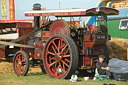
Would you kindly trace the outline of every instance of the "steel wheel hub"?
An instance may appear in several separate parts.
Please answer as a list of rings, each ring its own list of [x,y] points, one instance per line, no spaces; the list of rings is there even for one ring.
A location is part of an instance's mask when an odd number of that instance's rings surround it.
[[[60,53],[56,53],[58,54],[55,54],[55,60],[59,62],[62,58],[62,57]]]
[[[19,60],[18,65],[22,66],[22,62],[20,61]]]

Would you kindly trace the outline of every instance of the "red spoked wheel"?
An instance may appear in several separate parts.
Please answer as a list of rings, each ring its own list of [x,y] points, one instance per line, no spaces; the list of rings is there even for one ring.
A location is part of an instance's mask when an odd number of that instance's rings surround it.
[[[75,73],[76,70],[78,65],[78,51],[75,43],[74,42],[69,36],[65,35],[52,35],[54,36],[50,37],[46,43],[44,50],[43,60],[45,69],[47,73],[48,74],[52,77],[57,78],[70,78],[73,73]]]
[[[22,51],[18,51],[15,55],[13,61],[13,68],[16,75],[20,76],[24,76],[28,73],[29,67],[29,57],[26,52]]]

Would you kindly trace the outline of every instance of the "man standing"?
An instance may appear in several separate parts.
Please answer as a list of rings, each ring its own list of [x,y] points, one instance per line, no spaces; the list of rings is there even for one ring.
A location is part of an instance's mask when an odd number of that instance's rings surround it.
[[[99,58],[99,60],[96,64],[97,70],[100,76],[101,75],[107,75],[107,78],[110,79],[110,76],[113,76],[114,79],[118,81],[123,81],[123,79],[120,79],[116,73],[113,73],[109,71],[110,69],[110,67],[106,64],[108,63],[104,62],[105,55],[104,57],[104,55],[100,55]]]

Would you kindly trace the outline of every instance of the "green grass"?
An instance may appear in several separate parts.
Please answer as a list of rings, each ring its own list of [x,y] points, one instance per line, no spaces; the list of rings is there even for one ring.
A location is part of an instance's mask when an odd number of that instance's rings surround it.
[[[84,78],[85,77],[79,77],[78,81],[76,82],[70,82],[68,78],[67,80],[65,79],[57,79],[49,77],[47,74],[39,73],[29,73],[25,76],[17,76],[14,74],[0,74],[0,85],[103,85],[104,83],[108,83],[106,84],[111,83],[117,85],[128,85],[128,81],[126,82],[117,81],[113,80],[101,81],[95,81],[90,79],[90,80],[85,81]]]

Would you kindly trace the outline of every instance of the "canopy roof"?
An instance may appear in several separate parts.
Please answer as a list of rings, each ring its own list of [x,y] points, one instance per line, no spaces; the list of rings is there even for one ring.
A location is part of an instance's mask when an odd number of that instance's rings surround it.
[[[97,8],[85,9],[65,9],[51,10],[34,10],[25,12],[25,16],[60,16],[64,17],[79,16],[93,16],[108,15],[118,15],[119,13],[119,11],[115,9],[111,8],[103,7],[95,7]]]

